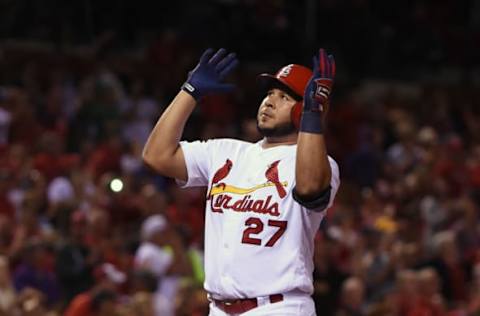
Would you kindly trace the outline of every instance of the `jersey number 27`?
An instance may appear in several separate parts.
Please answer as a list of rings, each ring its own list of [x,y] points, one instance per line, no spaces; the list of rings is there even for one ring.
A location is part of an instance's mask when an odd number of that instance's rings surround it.
[[[254,217],[249,217],[245,222],[246,229],[244,230],[242,239],[242,243],[246,244],[261,245],[263,241],[259,238],[252,237],[252,235],[257,235],[261,233],[264,228],[264,224],[260,218]],[[267,242],[265,245],[267,247],[272,247],[284,233],[287,227],[287,221],[272,220],[268,220],[268,226],[278,228],[275,232]]]

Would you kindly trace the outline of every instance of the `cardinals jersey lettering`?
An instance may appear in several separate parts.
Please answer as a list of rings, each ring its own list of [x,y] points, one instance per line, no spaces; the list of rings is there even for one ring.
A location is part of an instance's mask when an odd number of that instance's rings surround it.
[[[312,278],[313,268],[313,238],[326,211],[317,212],[305,208],[293,199],[292,192],[295,185],[295,169],[296,145],[286,145],[263,149],[260,142],[252,143],[230,139],[217,139],[205,141],[181,142],[189,177],[183,187],[208,186],[206,201],[205,254],[205,289],[219,298],[247,298],[294,291],[300,291],[309,294],[313,293]],[[329,157],[332,172],[331,183],[332,190],[329,204],[327,208],[331,206],[340,183],[338,167],[335,161]]]

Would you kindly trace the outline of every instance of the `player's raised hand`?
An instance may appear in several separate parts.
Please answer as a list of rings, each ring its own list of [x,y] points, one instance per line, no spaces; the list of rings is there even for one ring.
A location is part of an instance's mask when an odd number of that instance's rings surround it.
[[[328,55],[324,49],[320,49],[318,56],[313,56],[313,73],[305,89],[304,96],[304,103],[300,130],[303,131],[313,133],[322,133],[323,131],[321,120],[321,117],[329,100],[333,85],[335,76],[335,61],[333,55]]]
[[[323,111],[323,106],[327,103],[332,90],[335,74],[335,61],[333,55],[327,55],[327,53],[324,49],[320,49],[318,56],[313,56],[313,73],[312,77],[308,83],[305,92],[304,98],[305,102],[304,106],[304,110]]]
[[[191,71],[190,71],[186,82],[183,84],[182,89],[194,97],[197,101],[202,97],[209,94],[230,92],[234,89],[234,85],[225,83],[222,80],[238,65],[238,60],[235,53],[229,53],[228,56],[225,49],[221,48],[214,54],[213,49],[208,49],[203,53],[197,66]]]

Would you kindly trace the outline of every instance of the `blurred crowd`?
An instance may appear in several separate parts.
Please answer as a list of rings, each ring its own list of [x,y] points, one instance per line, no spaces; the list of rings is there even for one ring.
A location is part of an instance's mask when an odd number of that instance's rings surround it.
[[[305,49],[319,41],[332,47],[339,61],[339,79],[334,89],[327,134],[329,154],[339,162],[342,183],[335,203],[322,224],[316,240],[314,297],[319,315],[459,316],[480,314],[480,92],[474,81],[475,36],[479,35],[478,6],[472,1],[394,1],[387,11],[381,1],[318,1],[317,41],[285,47],[285,39],[298,36],[299,11],[307,1],[292,9],[287,1],[224,1],[189,4],[201,13],[186,15],[177,22],[192,31],[192,38],[206,38],[213,45],[220,43],[239,53],[242,64],[228,80],[239,86],[231,95],[205,98],[194,112],[184,132],[185,140],[233,137],[253,141],[260,139],[254,118],[261,96],[254,82],[259,72],[272,72],[286,63],[307,63],[311,54]],[[203,288],[203,189],[180,190],[173,180],[159,177],[141,162],[141,149],[159,115],[176,93],[204,47],[184,34],[181,28],[166,28],[155,37],[143,32],[145,42],[134,42],[136,49],[126,52],[117,41],[136,38],[137,34],[106,31],[99,34],[87,45],[65,46],[65,38],[80,40],[69,9],[61,6],[63,33],[47,23],[52,19],[31,19],[16,28],[15,36],[32,38],[36,41],[0,43],[0,315],[189,316],[208,315],[208,302]],[[103,24],[126,32],[132,22],[118,10]],[[214,33],[201,21],[207,16],[223,14],[230,19],[224,25],[216,21]],[[336,16],[345,26],[327,34],[320,34]],[[247,30],[263,29],[257,38],[236,37]],[[60,2],[47,0],[40,12],[48,13],[46,8]],[[389,19],[396,9],[404,13],[401,19]],[[440,65],[449,67],[447,73],[435,72]],[[172,13],[175,3],[161,14]],[[238,25],[227,33],[227,25]],[[384,41],[371,42],[378,35]],[[139,24],[146,28],[148,18]]]
[[[391,0],[387,2],[380,0],[208,0],[188,0],[153,2],[145,0],[131,1],[127,0],[79,1],[46,0],[39,2],[30,0],[0,1],[0,38],[31,39],[55,44],[58,49],[66,49],[73,45],[88,45],[101,33],[107,31],[115,33],[115,41],[111,42],[107,49],[125,52],[149,46],[154,39],[164,44],[172,43],[172,33],[175,33],[191,45],[222,45],[236,51],[243,60],[284,63],[294,59],[310,62],[310,51],[323,47],[335,52],[339,68],[346,75],[361,78],[365,76],[382,76],[415,77],[440,72],[443,68],[460,67],[467,72],[478,70],[480,27],[480,6],[477,0]],[[178,56],[165,53],[159,58],[164,60]],[[170,36],[162,36],[163,30],[169,30]]]
[[[6,84],[0,90],[0,243],[1,264],[0,315],[167,315],[205,315],[209,304],[203,289],[203,190],[181,191],[171,180],[160,177],[145,167],[141,160],[142,147],[162,108],[167,104],[162,91],[146,90],[146,78],[119,76],[120,70],[88,56],[61,56],[23,47],[3,51],[9,63],[2,68]]]

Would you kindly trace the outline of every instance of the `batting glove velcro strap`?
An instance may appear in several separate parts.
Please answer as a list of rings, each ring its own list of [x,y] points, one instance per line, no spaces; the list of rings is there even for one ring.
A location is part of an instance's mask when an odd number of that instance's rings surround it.
[[[198,90],[188,82],[186,82],[182,85],[181,89],[186,92],[190,94],[195,100],[199,100],[201,96]]]

